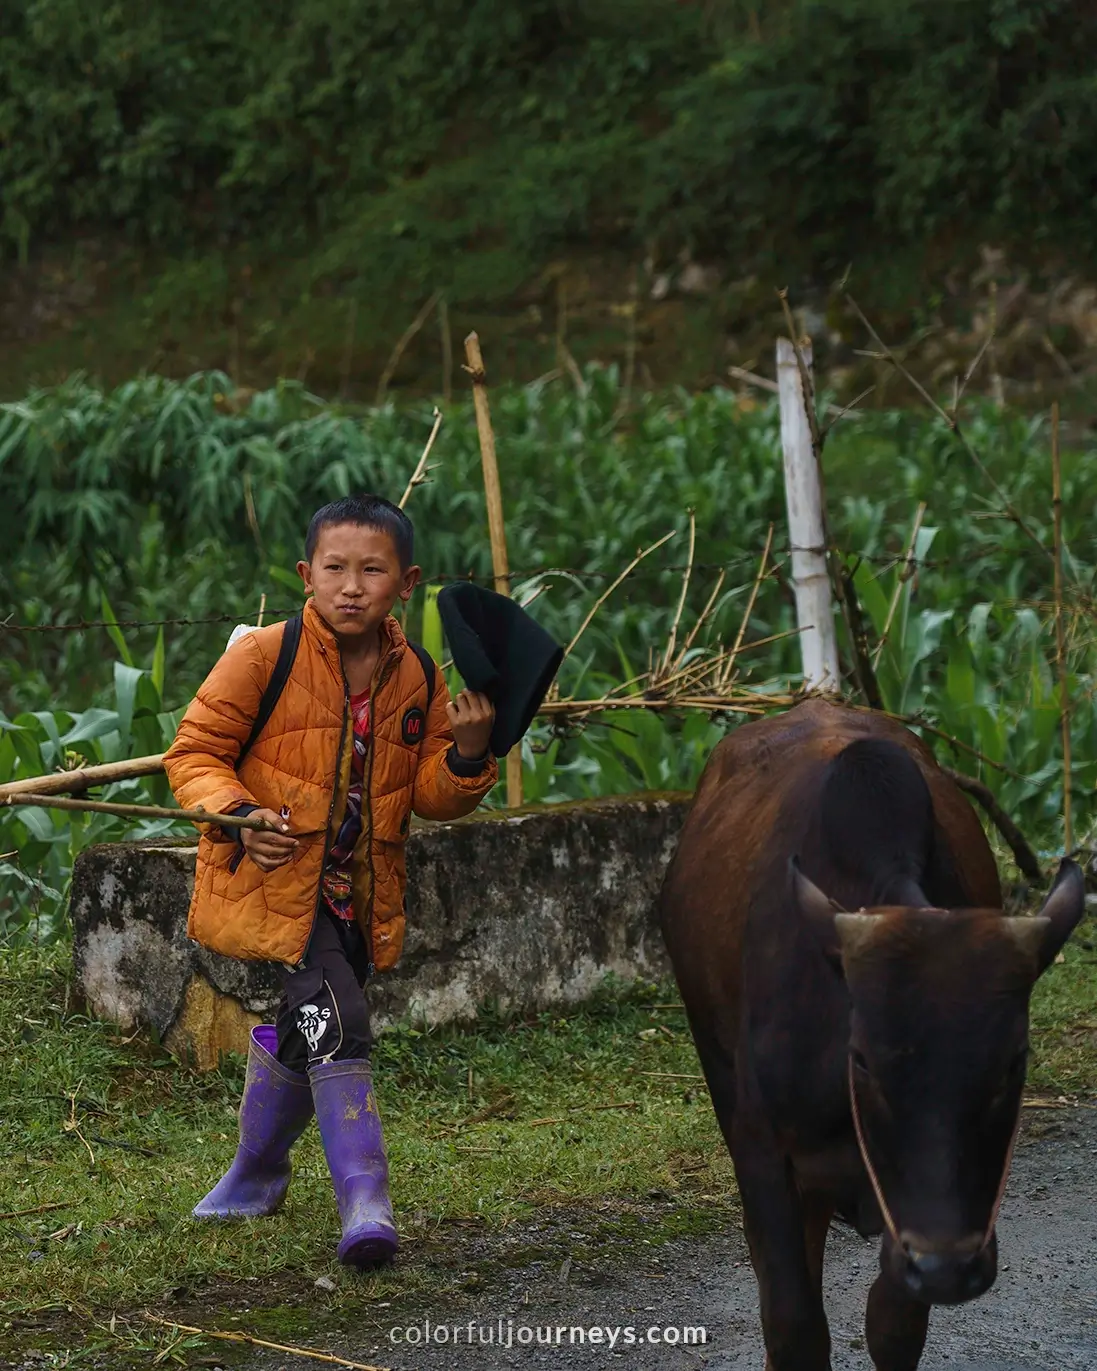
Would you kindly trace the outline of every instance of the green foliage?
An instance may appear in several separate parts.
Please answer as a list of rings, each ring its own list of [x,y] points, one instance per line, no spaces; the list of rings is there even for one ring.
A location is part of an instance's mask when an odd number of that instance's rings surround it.
[[[289,383],[237,402],[217,374],[176,383],[149,376],[106,393],[78,378],[0,409],[0,534],[10,552],[0,571],[0,590],[21,625],[92,618],[108,627],[69,633],[3,631],[0,780],[48,771],[74,739],[96,759],[162,750],[177,716],[223,649],[232,623],[253,623],[262,592],[272,620],[300,602],[300,584],[293,571],[309,515],[319,504],[358,488],[400,495],[431,427],[426,408],[349,411],[326,405]],[[726,391],[636,395],[624,421],[616,373],[591,367],[580,390],[562,383],[498,389],[493,396],[512,564],[521,596],[543,589],[532,611],[561,642],[569,641],[612,576],[671,527],[679,532],[604,603],[560,674],[561,693],[591,699],[637,674],[666,642],[681,588],[688,509],[695,510],[698,543],[682,631],[701,613],[721,566],[728,574],[706,641],[728,643],[737,631],[769,524],[785,529],[776,407],[750,407]],[[927,733],[939,757],[984,779],[1033,840],[1052,852],[1061,845],[1061,745],[1048,602],[1050,558],[987,501],[985,483],[951,433],[934,418],[887,412],[839,425],[826,447],[827,485],[835,537],[862,560],[855,577],[869,622],[882,635],[915,507],[927,501],[917,577],[902,583],[879,665],[886,702],[959,740],[957,748]],[[538,722],[523,746],[528,799],[549,802],[643,789],[690,789],[729,722],[700,715],[654,716],[637,708],[599,715],[577,734]],[[1091,825],[1097,770],[1097,663],[1087,617],[1097,557],[1090,511],[1097,505],[1097,463],[1088,449],[1063,456],[1068,563],[1075,814],[1079,836]],[[434,449],[440,465],[409,505],[426,576],[491,575],[476,427],[469,405],[454,405]],[[19,871],[6,884],[7,934],[23,936],[55,928],[73,857],[88,840],[140,831],[101,819],[53,823],[46,812],[0,812],[0,851],[21,850]],[[1041,422],[971,404],[965,430],[1040,538],[1050,542],[1047,435]],[[793,625],[784,532],[774,539],[779,574],[761,587],[747,641],[787,632]],[[742,658],[750,679],[794,684],[800,660],[790,636]],[[420,591],[408,610],[406,627],[444,660],[437,613]],[[166,799],[161,782],[140,782],[130,791]],[[128,628],[133,619],[184,619],[164,627]]]
[[[966,219],[966,226],[1021,242],[1027,236],[1055,238],[1068,222],[1078,231],[1091,215],[1090,148],[1097,119],[1097,80],[1090,57],[1097,34],[1097,15],[1065,0],[970,0],[946,6],[927,0],[897,6],[884,0],[798,0],[759,43],[734,42],[700,74],[666,96],[675,118],[656,151],[658,172],[649,178],[652,214],[674,213],[676,206],[698,236],[711,242],[769,239],[776,257],[806,254],[797,244],[807,234],[811,261],[839,267],[861,255],[865,235],[885,235],[894,246],[910,245]]]
[[[92,707],[78,713],[61,710],[29,710],[10,719],[0,710],[0,784],[23,777],[161,752],[171,743],[182,711],[167,711],[163,705],[163,635],[159,634],[150,670],[137,667],[118,629],[112,633],[124,659],[113,664],[113,708]],[[105,814],[68,812],[26,806],[0,809],[0,901],[0,944],[27,938],[51,940],[61,933],[73,866],[79,853],[95,843],[157,837],[180,830],[172,820],[144,820],[134,824]],[[159,775],[100,787],[96,797],[127,803],[172,804],[165,776]]]
[[[301,587],[293,572],[311,511],[355,489],[369,488],[398,499],[430,432],[429,410],[385,408],[355,413],[324,405],[290,382],[255,395],[241,408],[229,403],[228,378],[211,373],[176,383],[149,376],[105,393],[80,377],[0,409],[0,535],[13,553],[0,568],[0,590],[25,624],[101,618],[100,591],[106,591],[121,620],[198,619],[221,613],[252,623],[264,591],[272,613],[299,603]],[[640,398],[627,428],[611,426],[621,396],[615,372],[592,370],[582,397],[558,384],[495,391],[492,410],[502,459],[510,561],[518,576],[549,567],[577,573],[555,576],[536,613],[563,642],[571,639],[594,595],[645,545],[676,526],[680,533],[598,613],[598,633],[580,645],[575,670],[593,654],[607,671],[617,667],[616,637],[631,660],[646,661],[650,644],[664,641],[677,600],[677,575],[665,570],[685,561],[686,507],[698,509],[697,562],[735,562],[718,626],[734,624],[770,521],[782,518],[783,500],[772,419],[744,413],[732,394]],[[408,505],[417,529],[417,556],[429,577],[491,574],[479,449],[470,404],[450,406],[433,455],[441,465]],[[20,702],[54,698],[49,681],[73,680],[85,700],[104,687],[100,639],[94,635],[26,634],[6,639],[12,648],[0,668],[0,687]],[[223,647],[231,625],[198,623],[166,630],[167,677],[181,704]],[[771,632],[789,626],[787,604],[767,592],[756,622]],[[712,578],[695,583],[689,606],[699,614]],[[409,627],[420,634],[422,591],[413,602]],[[732,531],[725,520],[728,502],[740,511]]]
[[[911,246],[957,222],[1024,246],[1042,237],[1073,246],[1093,213],[1089,152],[1097,119],[1097,17],[1067,0],[912,0],[787,0],[758,19],[759,5],[607,0],[424,0],[413,8],[393,0],[279,0],[272,6],[120,2],[94,14],[76,0],[10,0],[0,15],[0,236],[24,258],[39,241],[93,226],[176,247],[251,237],[297,249],[323,238],[319,274],[341,282],[352,271],[362,292],[441,286],[455,301],[510,290],[577,237],[628,245],[701,243],[742,259],[772,253],[829,265],[857,257],[868,233]]]

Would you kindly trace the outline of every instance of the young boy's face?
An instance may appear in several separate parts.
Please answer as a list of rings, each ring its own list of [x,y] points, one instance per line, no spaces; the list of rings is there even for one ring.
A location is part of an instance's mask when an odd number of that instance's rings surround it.
[[[313,595],[316,608],[344,646],[367,645],[398,599],[408,601],[421,575],[419,566],[403,567],[391,534],[355,524],[339,524],[322,527],[311,563],[301,560],[297,567],[308,593]]]

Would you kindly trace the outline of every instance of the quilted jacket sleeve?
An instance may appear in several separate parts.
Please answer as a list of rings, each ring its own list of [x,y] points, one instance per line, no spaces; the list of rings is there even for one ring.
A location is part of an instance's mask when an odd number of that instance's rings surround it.
[[[241,749],[251,731],[271,670],[251,633],[228,649],[213,668],[188,708],[163,762],[175,800],[185,809],[202,808],[211,812],[228,813],[240,805],[258,803],[239,779],[234,768]]]
[[[498,780],[498,765],[490,752],[480,769],[460,757],[456,750],[446,711],[450,696],[443,674],[439,669],[436,674],[435,687],[428,714],[426,736],[422,746],[413,791],[413,811],[421,817],[433,820],[455,819],[473,812]]]

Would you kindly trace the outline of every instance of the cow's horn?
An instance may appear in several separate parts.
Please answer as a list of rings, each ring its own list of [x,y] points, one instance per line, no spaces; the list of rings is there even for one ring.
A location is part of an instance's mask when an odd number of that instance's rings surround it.
[[[1002,926],[1007,935],[1013,940],[1025,959],[1035,966],[1039,961],[1045,937],[1050,926],[1049,918],[1042,916],[1016,916],[1003,919]]]
[[[882,916],[859,913],[838,913],[834,920],[838,939],[845,958],[855,958],[867,945],[875,930],[878,920]]]

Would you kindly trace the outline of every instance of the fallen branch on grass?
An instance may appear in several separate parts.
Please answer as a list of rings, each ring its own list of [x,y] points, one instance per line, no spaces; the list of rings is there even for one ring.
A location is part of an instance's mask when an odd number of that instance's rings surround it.
[[[636,1073],[642,1076],[667,1079],[699,1081],[704,1080],[704,1076],[700,1074],[688,1073],[680,1073],[653,1071],[643,1071]]]
[[[73,1202],[66,1201],[42,1204],[29,1208],[0,1213],[0,1221],[6,1221],[28,1216],[36,1215],[64,1208],[72,1207]]]
[[[150,1322],[178,1332],[219,1340],[257,1346],[348,1368],[352,1371],[391,1371],[391,1368],[357,1362],[332,1354],[296,1346],[276,1343],[239,1332],[212,1330],[182,1324],[155,1316],[145,1311],[143,1317]]]

